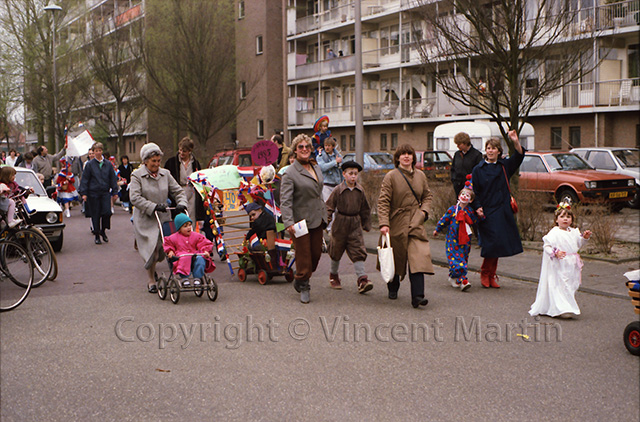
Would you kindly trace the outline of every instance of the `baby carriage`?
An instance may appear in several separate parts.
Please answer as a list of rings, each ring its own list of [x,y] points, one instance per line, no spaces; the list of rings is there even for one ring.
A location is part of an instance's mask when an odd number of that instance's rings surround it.
[[[633,355],[640,356],[640,321],[636,320],[628,324],[624,332],[624,343],[628,351]],[[625,282],[629,290],[628,293],[635,308],[634,310],[636,314],[640,314],[640,270],[636,270],[625,273],[624,275],[629,281]]]
[[[257,274],[259,283],[263,285],[267,283],[272,277],[279,276],[284,276],[287,282],[292,282],[294,278],[294,273],[291,267],[295,259],[291,250],[291,241],[276,237],[275,231],[267,231],[265,242],[258,245],[255,239],[251,249],[245,247],[241,252],[237,252],[238,258],[238,279],[244,283],[248,274]]]
[[[209,254],[184,254],[171,258],[167,258],[170,272],[167,278],[164,273],[158,277],[156,273],[156,279],[158,294],[161,300],[165,300],[168,294],[172,302],[176,305],[179,301],[181,292],[194,292],[197,297],[202,297],[205,290],[210,301],[216,301],[218,294],[218,287],[214,279],[206,273],[202,279],[195,279],[191,273],[188,277],[182,279],[177,275],[173,273],[173,263],[177,261],[180,257],[189,256],[194,257],[207,255]],[[164,238],[176,232],[177,230],[173,221],[169,221],[161,222],[156,211],[155,215],[159,225],[162,239],[164,244]]]

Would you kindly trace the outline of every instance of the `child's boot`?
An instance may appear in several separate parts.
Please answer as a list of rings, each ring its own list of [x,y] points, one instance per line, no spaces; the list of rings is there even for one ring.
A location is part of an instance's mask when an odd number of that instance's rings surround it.
[[[334,289],[342,289],[341,282],[339,277],[338,274],[331,274],[330,272],[330,280],[329,278],[330,287]]]
[[[464,278],[461,278],[460,287],[461,291],[466,291],[472,286],[466,277],[462,277]]]
[[[13,228],[20,224],[22,221],[22,219],[18,218],[16,218],[9,222],[8,226],[10,227],[8,228]]]
[[[362,294],[373,289],[373,284],[370,280],[369,282],[367,275],[364,275],[359,277],[357,281],[358,291],[361,295]]]

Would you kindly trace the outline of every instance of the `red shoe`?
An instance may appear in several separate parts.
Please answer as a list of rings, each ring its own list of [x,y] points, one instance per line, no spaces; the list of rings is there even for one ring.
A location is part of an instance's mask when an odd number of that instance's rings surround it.
[[[488,274],[485,274],[481,272],[481,284],[483,288],[489,288],[491,284],[490,277]]]
[[[371,290],[373,287],[373,282],[369,281],[367,276],[366,275],[358,278],[357,282],[358,290],[359,293],[362,294],[366,292]]]
[[[497,282],[497,280],[500,278],[496,275],[494,275],[490,280],[490,287],[493,288],[500,288],[500,287]]]
[[[330,280],[329,278],[330,287],[334,289],[342,289],[341,282],[339,277],[338,274],[330,274]]]

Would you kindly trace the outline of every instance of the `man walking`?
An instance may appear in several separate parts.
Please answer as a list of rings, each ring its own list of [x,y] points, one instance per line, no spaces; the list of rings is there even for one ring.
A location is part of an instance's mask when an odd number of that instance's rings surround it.
[[[451,179],[456,197],[456,199],[464,186],[466,181],[466,176],[471,173],[475,166],[482,161],[482,153],[473,147],[468,134],[464,132],[461,132],[455,135],[454,140],[458,150],[454,155],[451,168]]]
[[[43,184],[45,188],[51,185],[54,174],[53,168],[55,163],[56,163],[64,156],[65,150],[64,148],[54,155],[49,155],[48,150],[46,146],[40,146],[37,150],[37,156],[35,156],[32,162],[32,168],[34,172],[42,174],[45,180]]]

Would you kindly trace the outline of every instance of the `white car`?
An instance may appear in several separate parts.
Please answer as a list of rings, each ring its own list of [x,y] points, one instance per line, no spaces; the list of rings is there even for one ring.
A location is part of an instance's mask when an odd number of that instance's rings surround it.
[[[611,172],[628,176],[634,177],[636,184],[636,193],[633,198],[628,204],[633,208],[640,208],[640,201],[638,195],[640,191],[640,150],[636,148],[612,147],[587,147],[583,148],[575,148],[570,151],[581,157],[597,170]]]
[[[29,222],[40,228],[49,240],[55,252],[62,250],[63,240],[63,230],[65,226],[62,215],[62,209],[59,204],[48,196],[44,187],[37,177],[33,170],[20,167],[15,167],[17,173],[15,181],[20,186],[24,188],[33,188],[34,192],[27,197],[27,204],[30,209],[36,211],[29,218]]]

